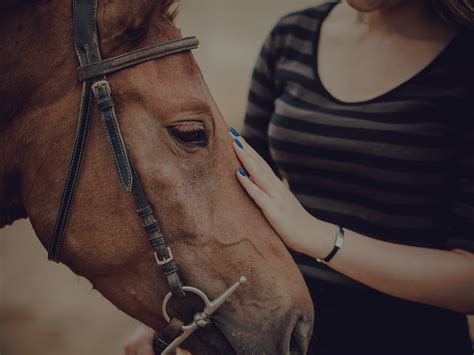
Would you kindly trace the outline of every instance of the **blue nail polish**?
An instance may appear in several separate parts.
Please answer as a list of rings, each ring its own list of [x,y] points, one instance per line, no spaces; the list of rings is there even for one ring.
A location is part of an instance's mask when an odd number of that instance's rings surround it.
[[[231,127],[230,130],[230,131],[235,137],[239,137],[240,135],[238,131]]]
[[[243,149],[243,146],[241,142],[236,138],[235,137],[234,141],[239,148]]]
[[[245,176],[243,177],[247,176],[247,174],[245,170],[241,167],[240,166],[239,171],[240,175]]]

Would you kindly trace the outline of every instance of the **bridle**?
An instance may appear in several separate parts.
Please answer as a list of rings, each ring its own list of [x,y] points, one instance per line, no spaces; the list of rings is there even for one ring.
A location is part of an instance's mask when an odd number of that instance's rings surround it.
[[[127,192],[131,192],[137,206],[137,213],[141,217],[157,262],[166,278],[170,291],[163,300],[162,313],[168,324],[154,342],[155,353],[168,354],[187,339],[194,331],[211,323],[211,315],[247,280],[243,277],[213,301],[209,300],[205,293],[196,288],[184,285],[172,253],[161,230],[160,223],[154,215],[154,211],[140,183],[138,174],[129,158],[116,115],[110,87],[105,75],[152,60],[198,48],[199,41],[194,37],[187,37],[157,44],[108,59],[102,60],[100,55],[96,16],[97,0],[73,0],[74,44],[79,64],[78,77],[82,84],[82,96],[77,130],[64,189],[48,252],[48,259],[58,262],[71,206],[83,158],[92,111],[93,95],[97,103],[105,130],[121,185]],[[186,325],[181,321],[168,315],[167,306],[172,297],[183,298],[187,292],[195,294],[203,300],[205,305],[204,310],[195,314],[192,322]]]

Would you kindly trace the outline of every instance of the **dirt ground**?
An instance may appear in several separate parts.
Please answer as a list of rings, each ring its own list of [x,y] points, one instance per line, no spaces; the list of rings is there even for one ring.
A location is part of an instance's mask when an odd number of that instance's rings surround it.
[[[28,221],[22,220],[7,228],[0,230],[0,355],[82,355],[86,354],[119,355],[123,353],[122,346],[128,336],[138,323],[118,310],[90,287],[88,281],[73,274],[67,267],[48,262],[46,252],[37,240]],[[241,127],[251,70],[262,42],[276,20],[285,13],[318,3],[314,0],[182,0],[182,12],[177,21],[185,35],[195,34],[201,39],[201,47],[195,54],[213,94],[228,122],[237,128]]]

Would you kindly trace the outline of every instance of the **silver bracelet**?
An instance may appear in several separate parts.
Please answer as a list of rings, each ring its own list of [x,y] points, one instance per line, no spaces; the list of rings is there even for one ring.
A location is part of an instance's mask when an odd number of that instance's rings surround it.
[[[316,258],[316,261],[323,264],[327,264],[336,254],[342,247],[344,242],[344,229],[338,225],[338,229],[334,246],[330,253],[324,258],[322,259]]]

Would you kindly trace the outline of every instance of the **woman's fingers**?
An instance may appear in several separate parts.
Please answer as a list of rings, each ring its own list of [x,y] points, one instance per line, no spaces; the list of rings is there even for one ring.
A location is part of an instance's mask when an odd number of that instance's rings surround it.
[[[142,324],[141,324],[130,337],[124,347],[124,355],[154,355],[152,344],[154,335],[154,330]]]
[[[269,196],[258,186],[251,181],[243,168],[241,168],[236,171],[237,178],[250,196],[257,204],[261,209],[265,209],[267,207]]]
[[[148,327],[141,323],[138,327],[130,337],[124,347],[124,355],[155,355],[153,348],[153,339],[155,334],[154,330]],[[175,355],[191,355],[191,353],[185,350],[178,347],[175,351]]]
[[[233,145],[234,143],[234,149],[237,156],[240,161],[247,172],[258,186],[269,194],[269,188],[268,184],[269,180],[266,173],[264,168],[253,159],[248,153],[239,140],[235,139]]]
[[[233,143],[235,152],[240,161],[247,172],[252,178],[253,182],[262,190],[271,196],[274,196],[279,183],[281,183],[279,179],[276,177],[271,169],[266,163],[262,164],[258,161],[254,159],[248,151],[252,148],[247,144],[243,145],[239,139],[235,138]]]
[[[258,163],[264,167],[270,169],[268,170],[272,170],[271,168],[265,160],[254,150],[238,132],[234,128],[230,128],[230,132],[232,136],[232,138],[236,138],[240,141],[247,151],[252,158]]]

